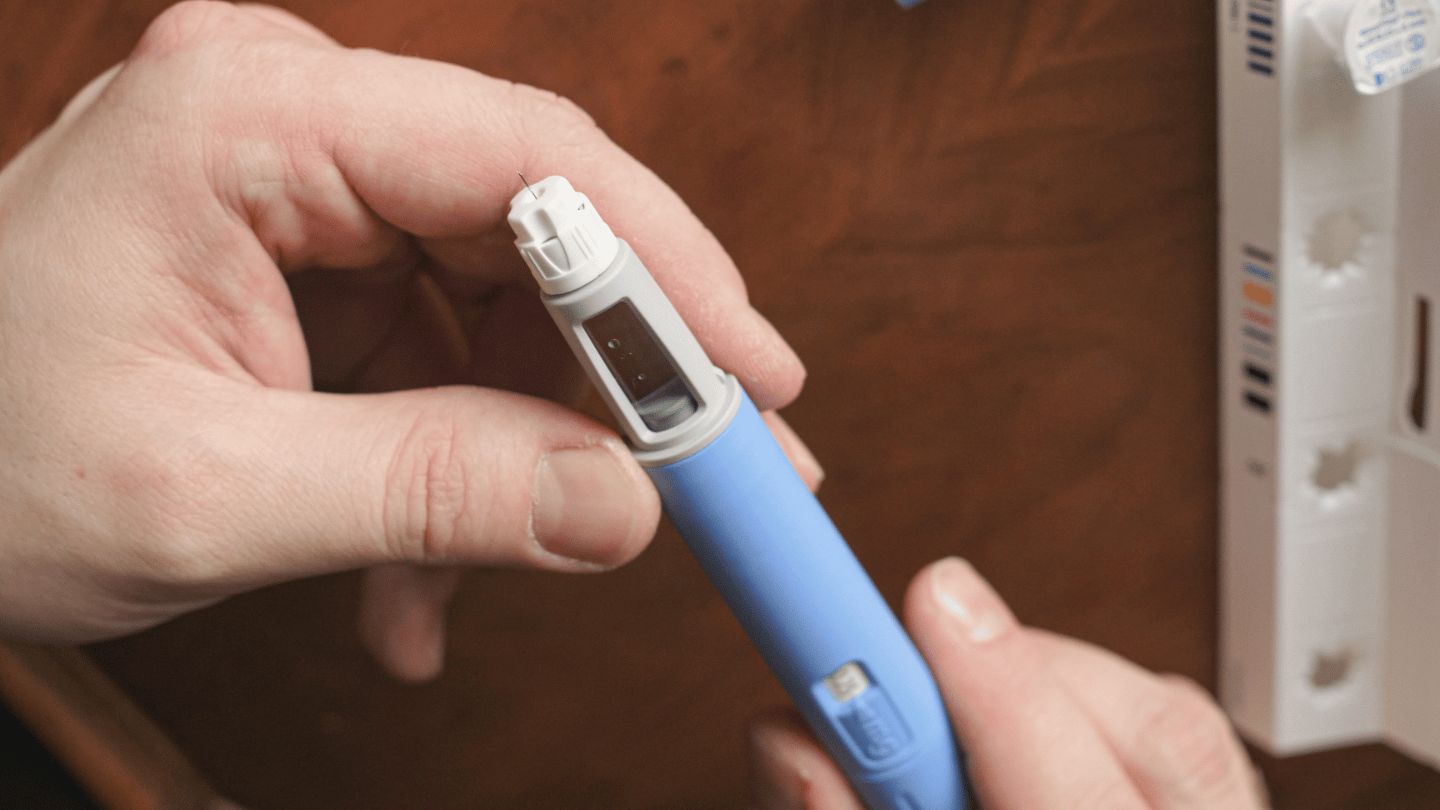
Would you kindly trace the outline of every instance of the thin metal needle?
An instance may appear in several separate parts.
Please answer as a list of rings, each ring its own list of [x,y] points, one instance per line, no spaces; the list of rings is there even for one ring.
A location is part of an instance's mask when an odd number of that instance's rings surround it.
[[[533,197],[538,201],[538,196],[533,190],[525,179],[522,173],[517,170],[517,173],[525,186],[527,190],[531,191]]]

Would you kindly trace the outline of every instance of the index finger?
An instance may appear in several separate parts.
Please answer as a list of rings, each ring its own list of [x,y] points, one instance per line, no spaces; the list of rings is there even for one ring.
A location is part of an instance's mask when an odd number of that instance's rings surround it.
[[[339,86],[330,88],[341,102],[325,124],[336,164],[366,205],[386,221],[422,238],[433,255],[455,263],[481,234],[493,245],[496,231],[503,228],[509,198],[519,189],[518,170],[535,179],[561,173],[592,200],[616,233],[635,249],[717,364],[737,375],[761,409],[780,407],[794,398],[804,379],[803,365],[771,325],[750,306],[739,272],[720,244],[664,182],[616,145],[576,106],[553,94],[479,74],[456,66],[374,52],[346,51],[336,57],[346,63]],[[501,238],[510,266],[517,266],[505,229]]]
[[[368,266],[394,253],[399,232],[411,233],[436,260],[456,271],[476,271],[485,260],[504,268],[489,281],[519,280],[523,271],[504,222],[509,198],[521,187],[516,171],[538,178],[561,173],[594,202],[614,231],[633,246],[717,364],[738,376],[761,409],[780,407],[797,395],[805,371],[773,327],[750,306],[738,271],[719,243],[660,179],[608,139],[585,113],[552,93],[494,78],[454,65],[366,50],[350,50],[276,21],[275,15],[218,3],[182,3],[168,9],[150,26],[129,63],[139,71],[163,64],[170,78],[145,87],[185,99],[184,121],[200,125],[178,137],[173,121],[147,123],[161,128],[168,149],[179,143],[205,148],[213,190],[235,219],[248,223],[270,256],[347,267]],[[173,155],[161,149],[158,159],[173,166]]]

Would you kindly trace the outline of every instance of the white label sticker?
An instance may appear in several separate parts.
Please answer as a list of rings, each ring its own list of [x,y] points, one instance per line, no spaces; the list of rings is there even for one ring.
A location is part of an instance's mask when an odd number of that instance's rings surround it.
[[[1440,59],[1440,43],[1436,42],[1436,6],[1432,0],[1364,0],[1353,7],[1347,19],[1343,43],[1343,53],[1356,88],[1364,94],[1376,94],[1410,80],[1434,67]]]
[[[860,695],[869,687],[870,682],[862,668],[855,662],[850,662],[840,667],[833,673],[824,679],[824,684],[837,702],[844,703]]]

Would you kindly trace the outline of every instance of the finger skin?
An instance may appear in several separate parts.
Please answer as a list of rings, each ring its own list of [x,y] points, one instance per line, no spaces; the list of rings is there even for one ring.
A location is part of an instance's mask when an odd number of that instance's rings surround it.
[[[208,458],[158,461],[187,466],[154,487],[169,502],[160,510],[194,514],[186,528],[210,539],[206,551],[217,555],[217,570],[199,569],[200,576],[222,575],[250,585],[390,561],[436,564],[479,563],[581,571],[620,564],[638,555],[653,534],[660,512],[658,497],[628,450],[601,424],[551,403],[495,390],[451,387],[350,396],[269,391],[262,401],[231,408],[222,420],[202,420]],[[613,460],[605,482],[622,518],[594,538],[594,554],[568,560],[545,549],[533,526],[538,467],[544,458],[571,450],[591,450]],[[163,521],[152,524],[152,536],[171,537],[176,529]],[[303,509],[276,507],[308,490]],[[207,522],[205,513],[223,516],[224,524]],[[137,477],[156,472],[141,468]],[[178,573],[189,574],[182,560]]]
[[[758,810],[864,810],[863,806],[840,771],[806,727],[798,712],[791,707],[763,713],[752,720],[748,737],[750,757],[749,806]]]
[[[54,130],[62,127],[88,109],[100,95],[111,83],[124,65],[120,63],[110,68],[92,80],[68,102],[50,129]]]
[[[1152,807],[1164,810],[1255,810],[1265,806],[1253,771],[1230,724],[1211,697],[1193,681],[1175,676],[1157,676],[1110,652],[1084,642],[1033,629],[1028,633],[1050,662],[1059,679],[1096,726]]]
[[[375,566],[364,573],[361,586],[361,606],[357,618],[361,638],[368,651],[397,679],[414,683],[430,680],[438,675],[443,667],[445,643],[445,609],[458,584],[460,569],[448,567],[437,568],[398,564]]]
[[[967,757],[973,787],[986,810],[1123,810],[1147,806],[1093,724],[1062,685],[1042,653],[999,598],[967,562],[951,557],[928,566],[913,580],[905,599],[906,623],[918,647],[932,669]]]
[[[339,45],[334,39],[302,18],[288,11],[270,5],[242,2],[234,3],[236,7],[252,15],[266,20],[302,38],[315,43],[327,45]]]
[[[781,415],[773,411],[762,412],[762,417],[805,484],[811,492],[817,491],[824,478],[824,471],[809,449]]]

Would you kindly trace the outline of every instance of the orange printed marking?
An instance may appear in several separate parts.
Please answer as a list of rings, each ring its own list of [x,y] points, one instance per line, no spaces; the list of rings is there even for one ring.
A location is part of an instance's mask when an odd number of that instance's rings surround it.
[[[1273,319],[1255,310],[1248,308],[1244,310],[1244,315],[1246,319],[1258,325],[1268,328],[1273,328]]]
[[[1273,294],[1271,290],[1252,282],[1246,282],[1243,289],[1245,297],[1251,301],[1263,307],[1271,307],[1273,304]]]

